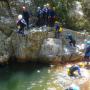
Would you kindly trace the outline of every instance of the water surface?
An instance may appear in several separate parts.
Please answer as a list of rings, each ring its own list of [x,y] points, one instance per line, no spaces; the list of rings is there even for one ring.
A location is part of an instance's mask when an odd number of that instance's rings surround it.
[[[27,64],[14,64],[3,67],[0,67],[0,90],[49,90],[51,88],[56,88],[56,90],[61,90],[60,87],[57,86],[54,82],[53,76],[53,72],[50,72],[50,67],[49,65],[37,64],[25,63]]]

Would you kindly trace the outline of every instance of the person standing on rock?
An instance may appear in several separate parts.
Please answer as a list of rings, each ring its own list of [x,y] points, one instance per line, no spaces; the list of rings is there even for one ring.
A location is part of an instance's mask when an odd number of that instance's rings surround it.
[[[86,49],[84,59],[87,63],[87,66],[89,64],[90,60],[90,44]]]
[[[40,26],[41,26],[43,22],[42,23],[43,17],[43,12],[40,6],[39,8],[38,6],[37,11],[37,19],[38,17],[37,25]]]
[[[55,22],[56,15],[55,11],[55,7],[51,8],[52,7],[49,7],[48,12],[48,22],[50,27],[53,27]]]
[[[47,5],[44,5],[43,10],[42,8],[43,14],[43,23],[44,25],[48,25],[48,9]]]
[[[54,25],[55,29],[55,38],[60,38],[61,34],[63,30],[62,25],[61,26],[57,20],[55,23],[55,27]]]
[[[18,33],[20,33],[24,35],[24,30],[27,24],[26,24],[25,20],[24,20],[22,15],[18,15],[17,26],[19,30]]]
[[[30,17],[29,13],[26,8],[27,7],[23,6],[23,10],[22,14],[24,19],[25,20],[27,25],[27,29],[29,29],[29,17]]]

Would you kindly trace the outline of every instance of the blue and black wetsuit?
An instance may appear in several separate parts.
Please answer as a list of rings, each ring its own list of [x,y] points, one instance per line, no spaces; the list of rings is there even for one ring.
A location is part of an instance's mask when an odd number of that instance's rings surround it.
[[[24,20],[26,21],[27,27],[28,29],[29,27],[29,18],[30,16],[28,11],[23,11],[22,15],[23,15]]]
[[[86,49],[85,56],[84,55],[85,61],[89,62],[90,60],[89,61],[90,53],[90,47],[89,45]]]
[[[43,23],[44,25],[48,25],[48,9],[49,8],[45,7],[42,9],[43,15]]]
[[[72,65],[74,66],[70,67],[70,76],[74,76],[74,72],[77,71],[78,71],[78,73],[81,77],[80,67],[77,65]]]
[[[60,27],[59,23],[56,23],[55,26],[55,38],[59,38],[60,36],[59,29]]]
[[[40,10],[37,10],[37,19],[38,17],[37,25],[39,26],[43,25],[43,13],[42,9],[38,9]]]
[[[26,27],[26,23],[24,19],[19,20],[17,22],[17,26],[20,26],[19,30],[19,34],[20,33],[24,34],[24,28]]]
[[[90,47],[89,45],[86,49],[85,56],[90,57]]]
[[[56,15],[55,11],[53,9],[49,9],[48,12],[48,18],[49,26],[53,27],[54,25],[54,23]]]
[[[70,33],[70,36],[69,34],[67,38],[71,41],[69,41],[70,46],[72,46],[72,44],[75,48],[76,45],[76,41],[74,39]]]

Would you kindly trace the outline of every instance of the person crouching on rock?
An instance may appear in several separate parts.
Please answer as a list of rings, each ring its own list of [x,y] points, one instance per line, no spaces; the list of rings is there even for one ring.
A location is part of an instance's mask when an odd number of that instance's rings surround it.
[[[79,76],[82,77],[80,69],[81,66],[82,68],[83,64],[81,63],[78,65],[74,65],[69,68],[68,71],[67,71],[69,76],[78,76],[74,73],[77,71]]]
[[[70,33],[68,34],[66,39],[69,39],[69,43],[71,47],[72,46],[76,47],[76,42],[72,35]]]
[[[27,24],[26,24],[25,20],[24,20],[22,15],[18,15],[17,26],[19,30],[18,33],[24,34],[24,30]]]

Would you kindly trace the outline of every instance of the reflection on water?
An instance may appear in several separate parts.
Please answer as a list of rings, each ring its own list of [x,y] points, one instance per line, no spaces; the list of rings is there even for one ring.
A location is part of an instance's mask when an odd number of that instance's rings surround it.
[[[9,65],[5,67],[1,68],[0,66],[0,90],[61,90],[60,87],[57,86],[54,81],[53,76],[53,72],[51,72],[49,65],[35,64],[36,63],[32,64],[29,63],[25,64],[15,64]]]

